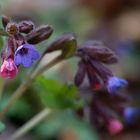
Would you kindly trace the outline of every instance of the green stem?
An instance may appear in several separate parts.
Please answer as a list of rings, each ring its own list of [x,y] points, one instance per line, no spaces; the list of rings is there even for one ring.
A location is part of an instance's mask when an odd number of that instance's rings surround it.
[[[1,100],[3,93],[4,88],[5,86],[6,80],[3,80],[3,82],[0,82],[0,100]]]
[[[7,104],[2,111],[1,113],[0,111],[0,119],[2,119],[6,113],[7,113],[10,108],[19,97],[27,90],[32,83],[35,78],[40,74],[49,69],[55,65],[63,60],[63,57],[61,56],[59,56],[55,58],[50,62],[39,69],[36,70],[26,78],[26,79],[19,87],[15,92],[8,102]]]
[[[49,63],[48,64],[43,66],[40,68],[35,70],[31,75],[31,79],[35,78],[42,73],[55,65],[63,60],[63,57],[60,55],[58,56]]]
[[[2,111],[1,113],[0,111],[0,119],[4,118],[3,117],[8,111],[18,97],[20,97],[24,92],[30,85],[31,84],[31,80],[29,80],[27,81],[22,83],[19,87],[15,92],[8,102],[7,104]]]
[[[8,36],[8,34],[2,29],[0,29],[0,35],[4,36]]]
[[[12,135],[8,140],[16,140],[20,138],[33,128],[42,121],[48,116],[51,114],[51,110],[47,108],[43,110],[41,112],[35,116],[30,120],[26,123]]]

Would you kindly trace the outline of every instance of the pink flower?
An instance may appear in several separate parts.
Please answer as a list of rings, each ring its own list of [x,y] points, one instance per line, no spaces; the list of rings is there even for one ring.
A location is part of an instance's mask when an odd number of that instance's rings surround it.
[[[123,130],[123,126],[121,122],[115,119],[110,119],[108,123],[107,128],[109,132],[111,135],[115,135],[119,133]]]
[[[5,60],[4,61],[0,68],[0,76],[4,78],[14,78],[16,75],[18,71],[17,66],[15,64],[13,59],[11,58],[9,58]]]

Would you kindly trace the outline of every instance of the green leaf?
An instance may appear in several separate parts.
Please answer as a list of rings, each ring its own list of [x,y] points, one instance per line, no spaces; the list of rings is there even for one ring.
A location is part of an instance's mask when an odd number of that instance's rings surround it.
[[[0,133],[2,133],[5,129],[5,124],[0,121]]]
[[[77,117],[71,110],[66,110],[64,111],[60,111],[55,113],[49,118],[41,125],[36,129],[35,135],[39,135],[44,138],[50,138],[55,136],[56,137],[65,132],[67,133],[74,134],[76,136],[76,140],[98,140],[98,138],[95,131],[94,130],[92,126],[92,128],[86,123],[82,120]]]
[[[42,76],[41,76],[37,78],[36,83],[38,85],[34,86],[39,88],[36,89],[39,91],[39,95],[43,103],[44,104],[49,107],[52,108],[58,109],[63,108],[77,108],[83,104],[83,102],[84,101],[75,99],[77,98],[76,94],[77,90],[75,86],[73,85],[69,85],[60,83],[59,81],[53,80],[47,80]]]
[[[4,44],[3,37],[0,36],[0,51],[1,51]]]
[[[3,42],[3,37],[0,36],[0,48],[2,48],[4,43]]]

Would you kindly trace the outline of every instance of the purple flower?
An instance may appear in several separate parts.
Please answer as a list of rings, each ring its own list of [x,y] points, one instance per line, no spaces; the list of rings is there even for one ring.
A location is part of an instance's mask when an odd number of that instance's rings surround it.
[[[125,121],[129,124],[133,124],[131,123],[135,122],[136,117],[139,116],[139,112],[140,113],[138,109],[136,108],[130,107],[128,107],[124,109],[123,114]]]
[[[115,93],[116,92],[123,87],[129,83],[126,81],[126,80],[118,78],[119,77],[113,76],[108,78],[107,87],[109,93]]]
[[[32,65],[33,61],[33,60],[37,60],[39,58],[39,54],[36,49],[35,49],[33,45],[27,44],[23,44],[22,46],[18,47],[16,51],[15,50],[14,61],[16,65],[23,65],[25,67],[30,67]]]

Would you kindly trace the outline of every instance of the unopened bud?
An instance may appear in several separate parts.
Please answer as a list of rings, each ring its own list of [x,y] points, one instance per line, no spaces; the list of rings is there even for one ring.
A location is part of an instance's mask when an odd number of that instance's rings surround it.
[[[16,35],[18,31],[18,28],[16,23],[13,23],[9,22],[6,27],[6,32],[11,35]]]
[[[2,18],[2,22],[4,29],[10,21],[10,19],[8,17],[3,15]]]
[[[28,43],[33,44],[37,44],[49,38],[51,35],[53,31],[52,27],[48,25],[43,25],[45,26],[42,26],[38,28],[33,30],[29,33],[26,35],[26,39]]]
[[[34,29],[34,25],[33,22],[29,21],[23,21],[19,23],[18,24],[19,32],[25,33],[29,33],[30,31]]]

